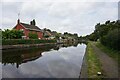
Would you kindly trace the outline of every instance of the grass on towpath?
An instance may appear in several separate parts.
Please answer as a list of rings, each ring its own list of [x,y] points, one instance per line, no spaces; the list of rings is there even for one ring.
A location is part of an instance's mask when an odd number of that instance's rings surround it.
[[[87,65],[88,69],[88,78],[97,78],[97,80],[99,80],[103,77],[102,76],[98,76],[97,73],[98,72],[102,72],[101,65],[101,64],[98,58],[93,49],[91,43],[93,42],[89,42],[87,46],[87,56],[86,54],[87,62],[88,67]]]

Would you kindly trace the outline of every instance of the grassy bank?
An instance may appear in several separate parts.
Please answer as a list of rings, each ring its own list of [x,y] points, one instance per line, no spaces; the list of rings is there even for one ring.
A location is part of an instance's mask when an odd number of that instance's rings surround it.
[[[113,49],[107,47],[103,45],[99,42],[96,42],[96,46],[104,52],[109,56],[113,58],[115,60],[119,62],[120,62],[120,51],[117,51]]]
[[[88,78],[96,78],[100,79],[101,77],[102,76],[98,76],[97,73],[97,72],[101,72],[101,65],[98,58],[97,57],[93,49],[91,44],[93,43],[91,42],[89,42],[87,46],[87,50],[86,48],[87,54],[86,55],[87,63],[88,67],[87,65],[88,69]]]
[[[56,43],[58,41],[54,40],[46,40],[32,39],[6,39],[4,40],[3,38],[2,43],[2,45],[12,45],[25,44],[34,44],[47,43]]]

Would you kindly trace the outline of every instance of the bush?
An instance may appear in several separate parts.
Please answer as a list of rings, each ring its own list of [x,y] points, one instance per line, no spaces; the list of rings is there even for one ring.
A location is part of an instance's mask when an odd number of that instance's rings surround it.
[[[23,35],[23,31],[12,29],[14,30],[5,29],[7,30],[2,31],[2,38],[5,39],[21,39],[24,34]]]
[[[115,29],[111,31],[110,31],[107,35],[102,37],[100,40],[102,44],[108,47],[118,50],[120,50],[120,42],[119,44],[120,40],[120,36],[119,38],[120,34],[120,29]]]
[[[34,44],[47,43],[55,43],[57,41],[55,40],[46,40],[32,39],[27,40],[23,39],[3,39],[2,41],[2,45],[12,45],[25,44]]]
[[[31,33],[30,31],[29,36],[29,38],[32,39],[38,39],[38,37],[37,33]]]

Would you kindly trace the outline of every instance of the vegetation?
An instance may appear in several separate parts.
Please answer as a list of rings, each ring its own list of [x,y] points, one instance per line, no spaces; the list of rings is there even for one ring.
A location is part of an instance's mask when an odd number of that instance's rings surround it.
[[[30,32],[28,36],[29,36],[30,39],[38,39],[38,37],[37,33],[34,33]]]
[[[11,45],[24,44],[34,44],[47,43],[55,43],[57,41],[55,40],[46,40],[32,39],[3,39],[2,41],[2,45]]]
[[[99,60],[96,55],[91,45],[91,42],[89,42],[87,46],[86,52],[87,52],[86,56],[87,62],[88,67],[87,65],[88,69],[87,67],[88,71],[88,78],[99,78],[96,80],[98,80],[103,76],[99,76],[98,77],[97,72],[101,72],[102,68],[101,70],[101,65]]]
[[[75,33],[73,34],[66,32],[64,32],[64,38],[69,38],[78,39],[78,34]]]
[[[57,31],[52,31],[49,29],[44,28],[44,36],[42,37],[46,38],[50,38],[51,36],[58,40],[61,38],[61,39],[65,39],[69,40],[74,39],[78,40],[78,34],[77,33],[71,34],[73,33],[64,32],[63,34],[61,33],[55,32]],[[50,36],[50,34],[51,34],[51,35]]]
[[[119,38],[120,34],[120,29],[115,29],[111,31],[106,35],[102,37],[101,36],[101,40],[100,38],[102,44],[108,47],[112,48],[116,50],[120,50],[120,45],[119,40],[120,42],[120,36]]]
[[[71,40],[79,38],[77,37],[79,36],[75,33],[76,34],[67,33],[67,32],[63,34],[61,33],[55,32],[57,31],[51,31],[50,29],[46,29],[44,30],[50,32],[51,35],[46,34],[46,35],[43,36],[43,38],[51,38],[47,40],[38,40],[38,36],[37,33],[34,33],[30,32],[28,36],[30,40],[24,40],[23,41],[22,36],[24,36],[24,34],[22,30],[17,30],[13,29],[11,30],[7,29],[3,31],[1,29],[2,35],[1,34],[2,38],[2,45],[10,45],[14,44],[12,45],[23,44],[32,44],[47,43],[56,42],[56,40],[62,39],[66,39]],[[34,20],[31,22],[33,26],[34,24],[35,26],[35,20]],[[52,39],[54,40],[51,40]]]
[[[2,30],[0,28],[0,41],[2,38]]]
[[[49,38],[51,36],[47,35],[44,35],[44,38]]]
[[[120,36],[119,38],[120,34],[120,20],[116,20],[118,21],[112,21],[114,22],[107,21],[103,24],[98,23],[95,27],[95,28],[94,32],[89,35],[85,36],[85,38],[89,40],[94,41],[100,40],[100,41],[103,45],[108,47],[112,49],[118,50],[119,52],[120,48],[120,42],[119,44],[120,40]]]
[[[120,63],[120,51],[114,50],[101,44],[102,43],[98,42],[97,41],[96,46],[106,53],[108,54],[106,55],[108,55],[114,59],[118,62]]]
[[[7,30],[2,31],[2,39],[21,39],[24,34],[23,35],[23,31],[12,29],[14,30],[5,29]]]

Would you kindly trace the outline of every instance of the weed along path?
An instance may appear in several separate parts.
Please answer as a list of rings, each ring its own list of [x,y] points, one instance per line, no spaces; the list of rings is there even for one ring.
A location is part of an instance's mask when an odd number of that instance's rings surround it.
[[[118,78],[118,64],[113,58],[109,57],[106,53],[102,51],[97,47],[96,47],[95,43],[91,43],[93,49],[98,58],[99,59],[102,66],[102,68],[103,72],[104,70],[103,75],[105,75],[106,78]]]

